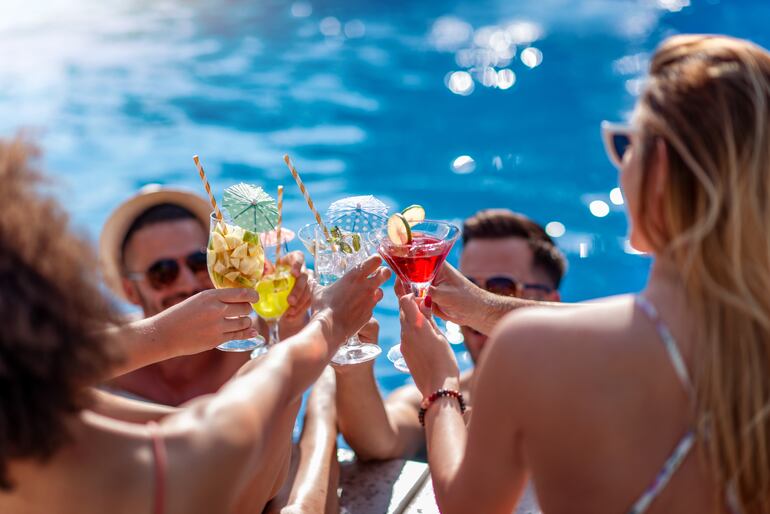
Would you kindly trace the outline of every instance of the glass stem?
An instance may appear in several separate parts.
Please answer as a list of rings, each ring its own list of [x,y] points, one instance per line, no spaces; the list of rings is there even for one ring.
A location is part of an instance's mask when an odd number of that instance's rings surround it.
[[[358,334],[354,334],[346,340],[345,345],[348,348],[361,346],[362,344],[358,336]]]
[[[427,294],[427,290],[430,285],[430,281],[426,283],[411,283],[411,287],[412,291],[416,298],[424,298]]]
[[[269,346],[272,346],[280,342],[279,327],[279,323],[280,319],[279,318],[272,320],[267,322],[269,331]]]

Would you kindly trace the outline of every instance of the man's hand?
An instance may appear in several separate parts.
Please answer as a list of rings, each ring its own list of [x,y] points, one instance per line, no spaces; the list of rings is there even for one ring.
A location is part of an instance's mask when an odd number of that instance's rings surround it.
[[[378,344],[378,342],[380,327],[378,321],[372,317],[361,329],[358,334],[360,340],[364,343],[374,344]]]
[[[375,363],[374,359],[355,365],[337,365],[333,362],[331,365],[338,375],[350,376],[351,375],[357,375],[361,373],[372,373],[371,369]],[[359,331],[358,335],[361,342],[367,344],[378,344],[378,340],[380,327],[376,319],[372,317]]]
[[[432,308],[433,314],[443,319],[464,326],[474,326],[474,321],[481,313],[485,307],[483,300],[485,292],[462,275],[456,268],[445,262],[439,269],[436,276],[427,291],[427,295],[431,299],[426,301],[426,307]],[[398,299],[413,292],[409,287],[397,278],[394,289]]]
[[[303,253],[299,251],[295,251],[287,254],[279,260],[280,264],[288,266],[292,275],[295,277],[295,284],[288,298],[289,309],[282,316],[280,322],[280,329],[282,334],[287,337],[296,333],[304,327],[308,320],[308,310],[311,304],[312,294],[309,272],[305,269],[305,258]]]
[[[484,291],[464,277],[456,268],[445,262],[440,268],[432,284],[428,289],[427,294],[431,300],[425,305],[432,308],[433,313],[444,320],[451,321],[459,325],[474,326],[473,320],[483,306],[482,300]],[[410,292],[403,285],[397,282],[397,293],[400,297]]]
[[[141,321],[145,326],[147,335],[166,347],[171,357],[198,353],[209,350],[226,341],[253,337],[258,334],[249,316],[253,310],[251,304],[258,302],[259,296],[254,290],[247,288],[230,288],[228,289],[212,289],[203,291],[156,315]]]

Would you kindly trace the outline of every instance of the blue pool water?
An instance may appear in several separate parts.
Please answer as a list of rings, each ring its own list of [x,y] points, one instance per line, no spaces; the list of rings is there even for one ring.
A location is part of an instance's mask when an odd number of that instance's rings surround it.
[[[347,195],[372,193],[395,208],[420,202],[432,218],[459,220],[484,207],[511,207],[544,223],[561,222],[566,232],[557,239],[569,257],[570,269],[562,293],[566,301],[639,290],[650,261],[626,251],[624,209],[609,198],[617,175],[603,154],[598,127],[602,119],[622,119],[632,108],[650,52],[664,36],[680,32],[720,32],[748,38],[769,47],[770,2],[766,0],[539,0],[527,2],[502,0],[386,1],[123,0],[110,2],[76,0],[0,1],[0,135],[7,136],[24,126],[35,130],[46,154],[46,166],[60,181],[58,192],[77,223],[95,238],[112,207],[148,182],[181,185],[202,191],[190,156],[200,153],[215,190],[239,181],[255,182],[272,191],[280,184],[287,185],[286,224],[294,229],[312,220],[281,160],[283,153],[291,153],[318,206]],[[398,341],[396,298],[390,292],[377,310],[385,348]],[[386,392],[409,380],[381,356],[376,368],[379,382]],[[458,248],[449,258],[456,263]]]

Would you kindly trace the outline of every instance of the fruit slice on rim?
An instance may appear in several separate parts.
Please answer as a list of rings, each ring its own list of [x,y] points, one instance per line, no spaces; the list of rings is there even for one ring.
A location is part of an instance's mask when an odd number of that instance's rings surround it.
[[[405,245],[411,243],[412,239],[412,235],[410,225],[407,219],[402,214],[396,213],[389,218],[387,225],[387,231],[389,239],[395,244],[400,245]]]
[[[401,213],[407,221],[411,227],[425,220],[425,210],[422,206],[418,205],[412,205],[405,208]]]

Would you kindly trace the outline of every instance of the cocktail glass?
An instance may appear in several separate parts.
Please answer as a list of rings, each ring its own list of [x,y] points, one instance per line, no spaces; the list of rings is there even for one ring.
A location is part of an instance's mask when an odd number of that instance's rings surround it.
[[[376,247],[371,244],[367,233],[342,233],[342,241],[346,244],[344,252],[342,245],[336,244],[334,249],[327,239],[323,229],[317,224],[310,224],[301,228],[297,234],[300,239],[314,258],[314,275],[320,285],[325,286],[334,282],[355,266],[359,265],[376,252]],[[338,350],[332,359],[333,363],[339,365],[350,365],[365,362],[376,358],[382,351],[379,346],[372,344],[362,344],[357,335],[352,335]]]
[[[267,275],[263,276],[257,284],[256,289],[259,295],[259,302],[252,304],[254,309],[266,322],[269,328],[269,337],[268,346],[271,347],[280,341],[279,327],[281,316],[289,309],[288,298],[295,284],[295,278],[287,265],[277,265],[274,271]]]
[[[210,234],[207,252],[207,262],[209,274],[213,283],[216,288],[234,288],[238,287],[255,288],[264,271],[264,253],[258,235],[233,224],[219,220],[213,212],[210,217]],[[219,350],[233,352],[255,351],[258,355],[266,350],[264,338],[260,337],[228,341],[218,346]]]
[[[411,226],[412,241],[406,244],[395,244],[388,236],[386,227],[376,230],[371,236],[380,254],[404,283],[410,285],[412,291],[416,297],[423,298],[426,294],[427,289],[459,236],[460,230],[456,225],[444,221],[424,220]],[[405,372],[409,372],[399,344],[392,347],[388,353],[388,358],[398,370]]]

